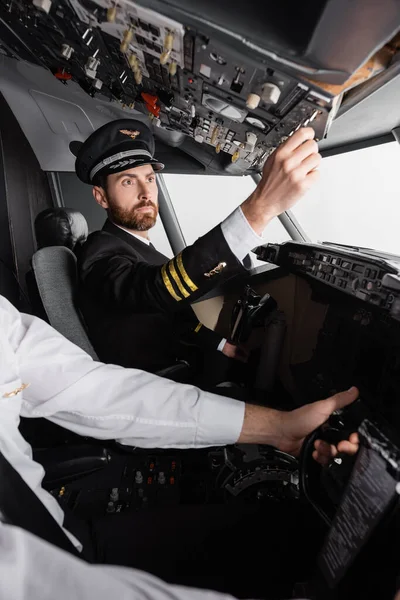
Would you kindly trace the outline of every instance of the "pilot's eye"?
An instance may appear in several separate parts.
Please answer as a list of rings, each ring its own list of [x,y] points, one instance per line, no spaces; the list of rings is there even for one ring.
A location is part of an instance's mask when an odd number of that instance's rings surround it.
[[[133,185],[133,183],[132,179],[126,179],[128,180],[123,180],[122,183],[123,186],[129,186]]]
[[[155,177],[154,176],[150,176],[148,179],[149,182],[151,183],[155,181]]]

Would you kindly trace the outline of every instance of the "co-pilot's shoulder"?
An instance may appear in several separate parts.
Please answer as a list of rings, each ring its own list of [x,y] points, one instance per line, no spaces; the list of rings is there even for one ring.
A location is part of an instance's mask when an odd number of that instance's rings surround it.
[[[0,295],[0,309],[6,312],[17,312],[15,308],[11,303],[11,302],[7,300],[4,296]]]
[[[10,301],[7,300],[4,296],[0,295],[0,323],[3,324],[6,322],[10,322],[10,318],[12,320],[19,317],[19,313],[17,309],[13,305]],[[1,330],[1,324],[0,327]]]

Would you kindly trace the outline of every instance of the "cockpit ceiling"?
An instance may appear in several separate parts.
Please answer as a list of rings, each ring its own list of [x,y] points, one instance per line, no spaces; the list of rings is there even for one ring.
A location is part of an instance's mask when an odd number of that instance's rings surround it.
[[[96,108],[103,107],[103,119],[108,106],[110,117],[122,113],[150,118],[160,148],[180,148],[174,153],[188,156],[187,170],[192,162],[211,172],[238,174],[259,171],[270,153],[300,126],[312,124],[323,147],[330,148],[330,130],[336,137],[335,144],[341,145],[334,118],[346,110],[346,101],[354,102],[354,91],[363,87],[363,100],[369,96],[369,85],[374,92],[389,84],[398,74],[400,42],[395,38],[400,28],[400,0],[383,0],[378,3],[369,0],[337,1],[306,0],[302,3],[280,2],[272,7],[252,0],[243,5],[226,1],[196,0],[148,1],[139,3],[123,0],[0,0],[0,50],[4,55],[43,67],[56,81],[61,93],[78,84]],[[34,85],[35,101],[45,102],[37,95],[44,92]],[[358,139],[373,136],[357,131]],[[381,107],[382,117],[387,125],[387,112]],[[79,131],[81,140],[89,132]]]

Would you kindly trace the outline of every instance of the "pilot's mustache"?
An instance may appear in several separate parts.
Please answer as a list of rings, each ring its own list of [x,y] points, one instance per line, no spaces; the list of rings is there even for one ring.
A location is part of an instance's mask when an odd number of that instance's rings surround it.
[[[144,207],[148,207],[148,206],[153,208],[156,210],[157,208],[155,204],[151,201],[145,201],[135,207],[135,210]]]

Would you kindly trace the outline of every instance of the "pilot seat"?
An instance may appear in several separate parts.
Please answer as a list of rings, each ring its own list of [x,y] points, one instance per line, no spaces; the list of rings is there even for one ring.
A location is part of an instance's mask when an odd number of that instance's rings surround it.
[[[95,360],[99,359],[89,339],[82,315],[77,305],[76,298],[78,290],[78,281],[76,252],[79,246],[85,242],[88,236],[88,225],[84,216],[76,210],[67,208],[50,208],[39,213],[35,220],[35,232],[38,248],[37,252],[32,256],[32,268],[27,277],[28,292],[35,314],[43,318],[66,338],[80,347]],[[189,370],[187,363],[182,360],[157,372],[157,375],[181,382],[187,382]]]

